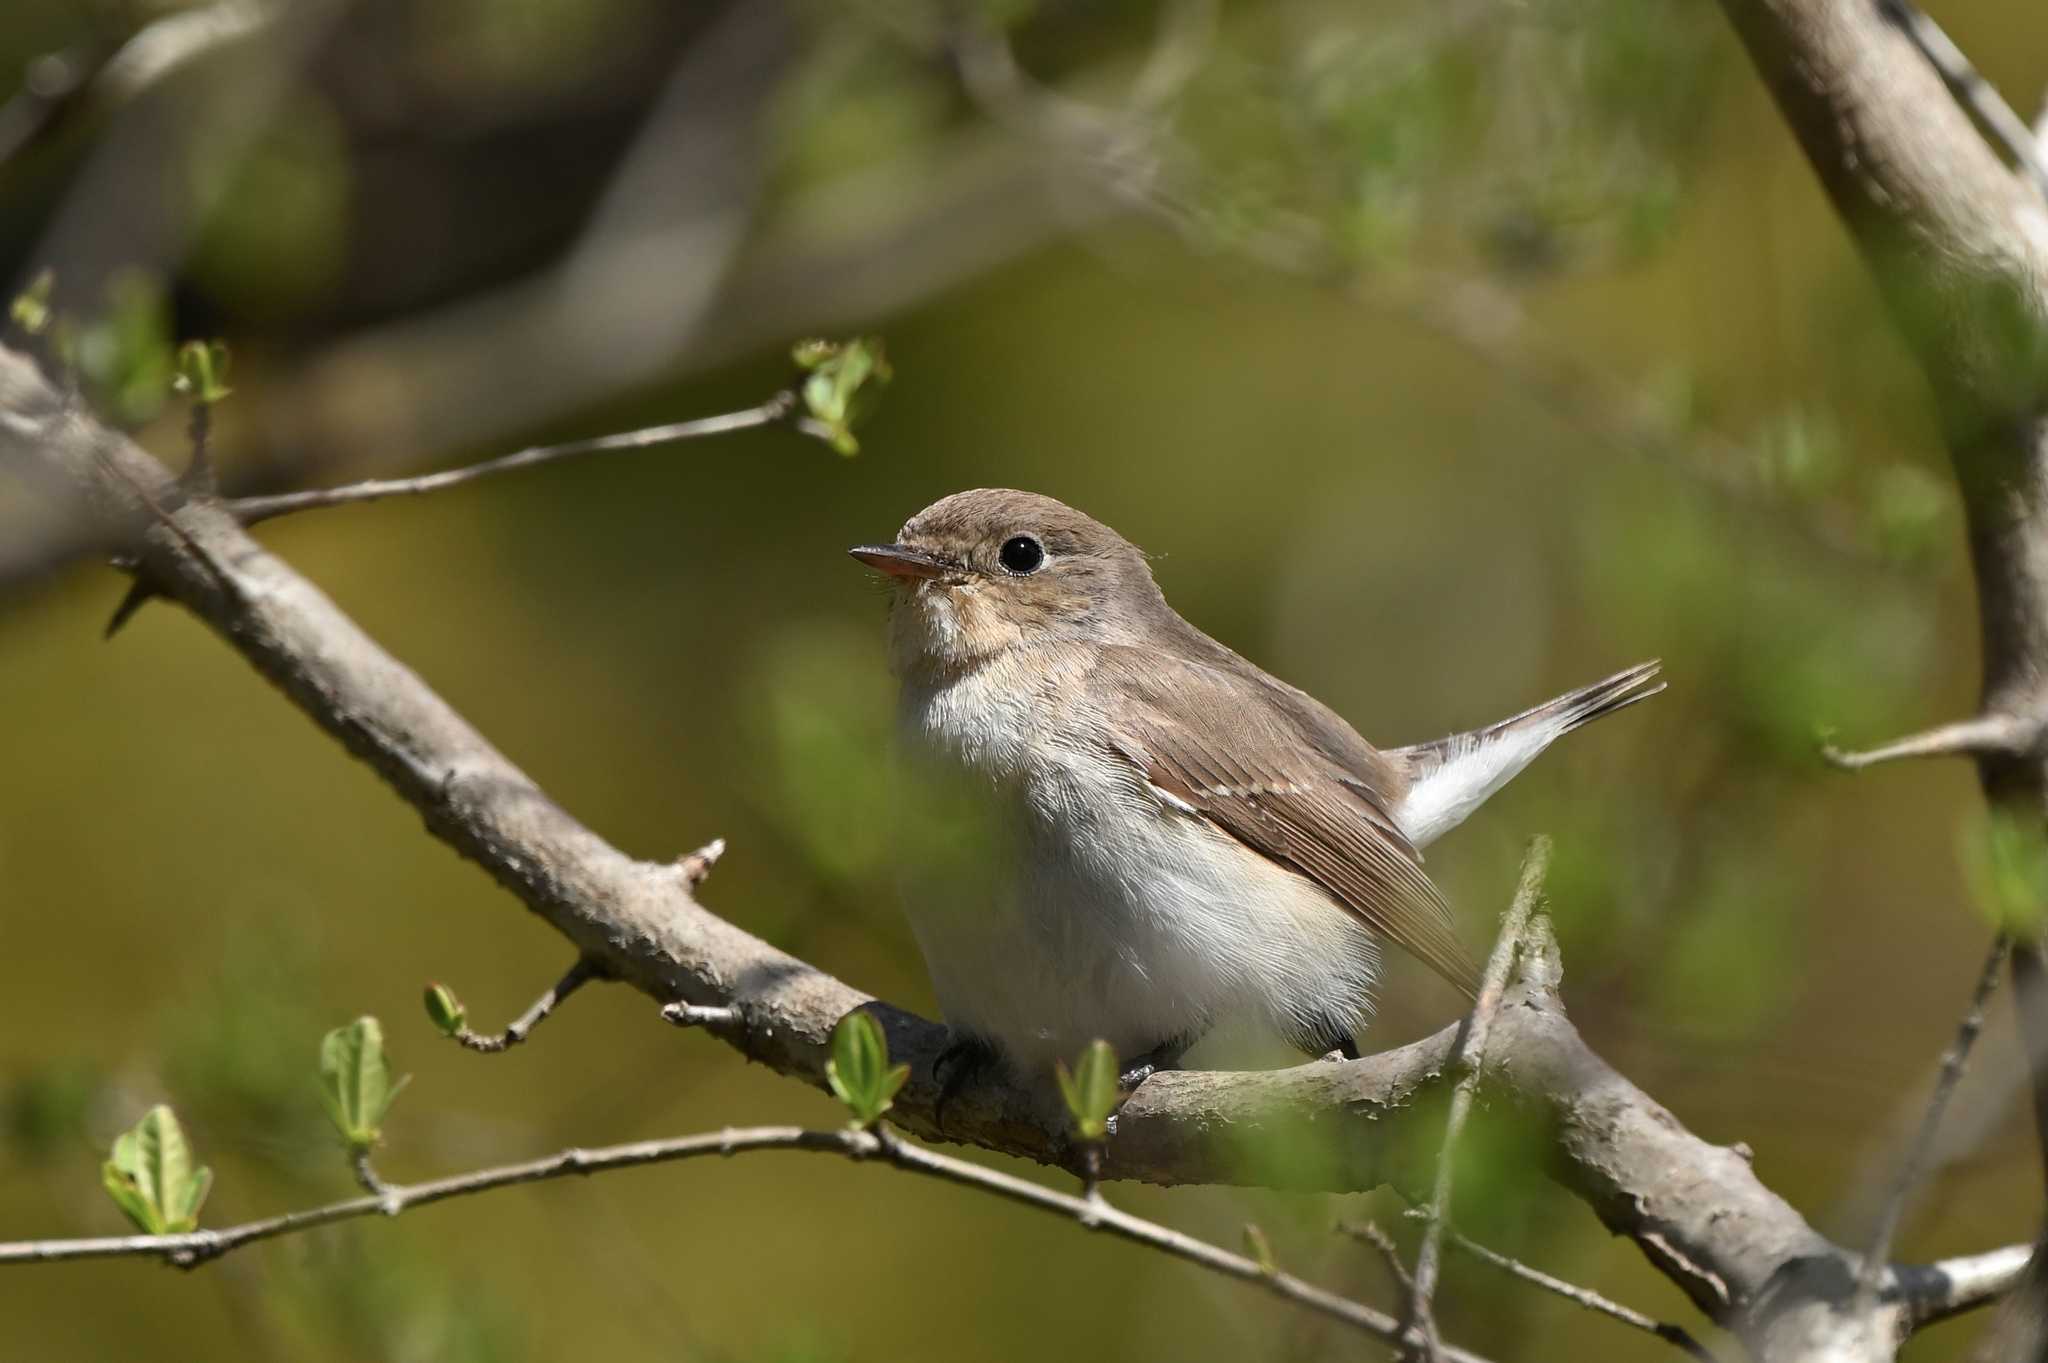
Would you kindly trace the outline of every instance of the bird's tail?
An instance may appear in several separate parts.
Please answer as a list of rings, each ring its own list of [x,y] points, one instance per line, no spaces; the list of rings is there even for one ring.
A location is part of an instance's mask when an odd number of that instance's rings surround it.
[[[1654,659],[1565,694],[1495,724],[1428,743],[1389,751],[1387,755],[1406,764],[1412,783],[1394,817],[1412,843],[1420,848],[1454,827],[1564,733],[1663,691],[1666,684],[1657,679],[1661,663]]]

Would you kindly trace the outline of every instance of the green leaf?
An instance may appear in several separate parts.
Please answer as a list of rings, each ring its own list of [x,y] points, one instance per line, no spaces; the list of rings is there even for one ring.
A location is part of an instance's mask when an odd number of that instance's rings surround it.
[[[436,981],[426,985],[424,997],[426,1011],[436,1028],[448,1037],[455,1037],[466,1026],[466,1010],[450,989]]]
[[[873,408],[881,389],[893,376],[880,338],[864,337],[842,342],[811,340],[801,342],[792,349],[792,359],[806,374],[800,389],[808,416],[819,434],[840,454],[851,457],[859,447],[852,428]]]
[[[893,1098],[908,1079],[909,1065],[889,1066],[886,1040],[880,1025],[868,1012],[849,1013],[835,1028],[825,1074],[832,1092],[851,1110],[856,1127],[867,1128],[891,1108]]]
[[[213,404],[225,399],[234,391],[225,383],[230,364],[230,354],[225,343],[217,340],[209,342],[186,341],[178,350],[176,375],[173,381],[174,388],[203,404]]]
[[[103,1186],[122,1211],[141,1232],[154,1235],[187,1233],[197,1228],[198,1215],[212,1184],[212,1170],[193,1165],[189,1146],[176,1116],[168,1106],[159,1105],[149,1110],[135,1125],[116,1139],[110,1157],[103,1165]]]
[[[336,1128],[352,1151],[367,1151],[380,1141],[382,1124],[395,1098],[410,1076],[393,1081],[380,1027],[376,1018],[367,1016],[328,1033],[321,1044],[320,1074],[325,1105]]]
[[[1114,1051],[1106,1041],[1097,1038],[1084,1050],[1074,1070],[1070,1071],[1063,1060],[1056,1062],[1056,1075],[1063,1098],[1081,1139],[1097,1143],[1107,1138],[1108,1120],[1115,1110],[1120,1096],[1118,1085],[1118,1064]]]
[[[54,287],[54,271],[46,266],[35,277],[26,289],[12,300],[9,319],[25,333],[32,336],[40,334],[49,324],[52,314],[50,302]]]

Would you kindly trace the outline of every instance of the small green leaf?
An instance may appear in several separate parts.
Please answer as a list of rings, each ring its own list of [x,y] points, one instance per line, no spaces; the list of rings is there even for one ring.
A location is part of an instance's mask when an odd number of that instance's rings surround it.
[[[213,404],[225,399],[232,391],[225,382],[230,362],[229,350],[223,341],[204,342],[195,340],[180,345],[177,358],[177,371],[173,381],[174,389],[203,404]]]
[[[38,273],[25,290],[13,299],[10,308],[10,320],[29,336],[39,335],[49,324],[52,314],[50,302],[54,287],[54,270],[46,267]]]
[[[424,997],[426,1011],[436,1028],[446,1036],[455,1037],[466,1026],[466,1010],[450,989],[436,981],[426,985]]]
[[[892,1105],[893,1098],[908,1079],[909,1065],[889,1066],[886,1040],[880,1025],[868,1012],[848,1013],[835,1028],[825,1074],[832,1092],[850,1109],[856,1126],[863,1129],[875,1123]]]
[[[366,1016],[326,1034],[320,1051],[320,1073],[324,1103],[336,1128],[352,1151],[367,1151],[381,1140],[381,1127],[392,1103],[410,1076],[393,1081],[378,1019]]]
[[[800,388],[806,410],[817,431],[838,453],[849,457],[859,451],[853,428],[872,409],[881,388],[893,378],[880,338],[864,337],[838,343],[819,340],[803,341],[792,349],[792,359],[806,375]]]
[[[1093,1142],[1103,1141],[1108,1135],[1108,1120],[1115,1110],[1119,1099],[1117,1058],[1107,1041],[1096,1039],[1084,1050],[1074,1070],[1070,1071],[1063,1060],[1056,1062],[1056,1075],[1063,1098],[1081,1139]]]
[[[118,1207],[146,1235],[178,1234],[196,1230],[200,1210],[212,1185],[212,1170],[193,1166],[189,1146],[173,1111],[159,1104],[115,1140],[110,1159],[103,1164],[103,1185]]]

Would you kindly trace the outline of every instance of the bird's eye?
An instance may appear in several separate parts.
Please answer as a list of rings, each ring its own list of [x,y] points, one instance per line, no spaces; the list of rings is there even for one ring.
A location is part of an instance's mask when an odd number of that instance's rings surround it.
[[[1019,535],[1009,538],[1001,547],[998,557],[1002,567],[1012,574],[1027,575],[1039,569],[1045,561],[1045,551],[1037,539],[1027,535]]]

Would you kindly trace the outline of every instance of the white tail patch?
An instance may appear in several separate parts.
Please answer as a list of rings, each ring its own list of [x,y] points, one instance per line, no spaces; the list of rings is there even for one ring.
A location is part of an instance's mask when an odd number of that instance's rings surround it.
[[[1571,725],[1562,719],[1546,724],[1512,728],[1496,734],[1475,733],[1457,736],[1441,764],[1415,781],[1392,815],[1403,833],[1419,850],[1464,821],[1475,809],[1519,773]]]

